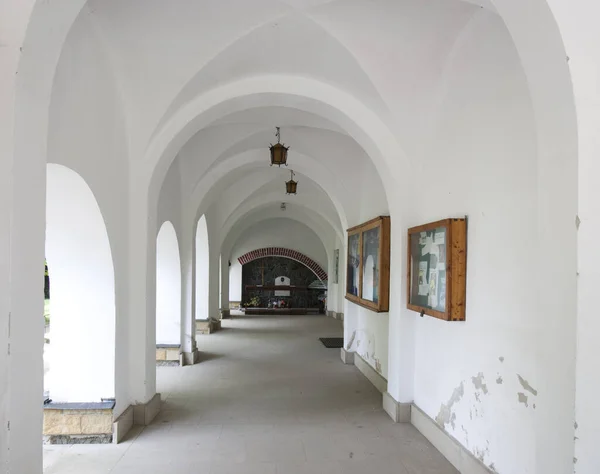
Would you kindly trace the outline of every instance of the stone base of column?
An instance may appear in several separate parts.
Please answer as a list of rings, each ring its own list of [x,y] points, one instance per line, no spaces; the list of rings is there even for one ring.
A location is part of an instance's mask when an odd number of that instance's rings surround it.
[[[353,352],[347,351],[343,348],[341,348],[341,352],[340,353],[342,362],[347,365],[353,365],[354,363],[354,359],[355,353]]]
[[[153,420],[157,415],[160,411],[161,407],[161,397],[160,393],[156,393],[148,402],[141,404],[137,404],[133,406],[133,423],[137,425],[141,425],[145,426],[150,425]]]
[[[183,366],[188,366],[196,364],[200,362],[200,352],[196,349],[195,349],[191,352],[182,352],[181,355],[180,365]]]
[[[231,319],[231,313],[230,309],[222,309],[221,312],[221,319]]]
[[[387,391],[383,393],[383,407],[384,411],[388,414],[393,421],[397,423],[411,423],[411,413],[412,403],[403,403],[397,402]]]
[[[116,419],[112,425],[112,439],[113,443],[120,443],[131,429],[135,425],[139,425],[146,426],[150,424],[160,411],[161,407],[161,395],[158,393],[153,396],[151,400],[144,404],[131,405]]]

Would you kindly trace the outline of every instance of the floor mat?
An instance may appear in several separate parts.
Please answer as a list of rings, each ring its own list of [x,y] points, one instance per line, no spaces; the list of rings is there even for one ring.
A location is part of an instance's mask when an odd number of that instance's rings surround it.
[[[343,337],[330,337],[326,338],[319,338],[319,339],[323,344],[326,348],[342,348],[344,340]]]

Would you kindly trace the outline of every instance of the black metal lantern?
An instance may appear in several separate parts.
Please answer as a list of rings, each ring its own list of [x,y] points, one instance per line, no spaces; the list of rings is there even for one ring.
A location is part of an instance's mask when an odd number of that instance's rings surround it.
[[[286,185],[286,194],[297,194],[297,185],[298,183],[293,179],[294,177],[294,173],[292,169],[291,174],[291,179],[285,183]]]
[[[280,143],[280,127],[276,127],[276,136],[278,140],[277,144],[270,146],[271,166],[276,165],[280,166],[283,165],[287,165],[287,153],[289,148]]]

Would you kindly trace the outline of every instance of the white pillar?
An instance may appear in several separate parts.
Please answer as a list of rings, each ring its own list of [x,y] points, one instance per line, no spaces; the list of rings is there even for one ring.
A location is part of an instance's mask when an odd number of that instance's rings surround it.
[[[156,317],[155,309],[156,279],[156,215],[148,212],[148,204],[145,197],[147,193],[135,186],[136,178],[132,177],[131,203],[130,210],[129,273],[129,353],[128,361],[129,367],[129,392],[132,404],[141,404],[150,401],[156,393]]]
[[[182,285],[181,290],[182,307],[181,316],[181,345],[182,351],[185,355],[186,361],[195,359],[193,355],[196,349],[195,324],[195,293],[194,286],[195,280],[194,269],[195,251],[193,243],[193,229],[188,228],[184,230],[182,237],[181,268]]]
[[[17,79],[23,80],[23,74],[17,75],[25,31],[29,24],[33,0],[13,0],[0,3],[0,29],[3,43],[0,49],[0,357],[0,458],[4,471],[37,474],[42,473],[42,452],[40,438],[42,427],[42,407],[41,402],[43,371],[42,355],[43,345],[43,295],[33,293],[36,284],[42,285],[43,279],[39,269],[43,261],[44,242],[45,178],[44,119],[27,124],[27,117],[22,110],[15,116],[16,107],[22,107],[37,100],[36,90],[22,101],[17,95]],[[24,130],[42,132],[28,140],[23,136]]]
[[[600,349],[597,342],[597,336],[600,332],[600,320],[598,316],[597,290],[600,285],[600,268],[596,263],[600,258],[600,248],[595,238],[600,234],[600,190],[597,185],[600,174],[600,135],[598,131],[600,120],[600,92],[598,88],[598,79],[600,72],[600,33],[596,24],[600,9],[598,2],[591,0],[585,0],[573,5],[551,1],[552,8],[562,34],[574,89],[574,96],[577,109],[578,143],[578,216],[580,223],[578,227],[577,310],[576,399],[574,422],[575,463],[574,469],[577,474],[596,474],[600,468],[599,433],[600,413],[597,408],[597,400],[600,389],[600,380],[598,376],[598,362],[600,358]],[[572,313],[564,313],[563,318],[568,321],[572,321]]]
[[[229,311],[229,261],[229,255],[221,255],[221,269],[220,276],[221,280],[220,291],[220,308],[224,310]]]
[[[211,246],[209,253],[209,264],[208,268],[209,274],[208,283],[208,316],[214,318],[220,319],[219,306],[219,282],[220,284],[219,275],[219,251]]]
[[[406,266],[405,250],[407,243],[406,228],[403,224],[403,219],[399,212],[391,213],[391,233],[395,236],[396,242],[400,242],[400,246],[392,245],[391,252],[390,268],[397,270],[390,272],[390,301],[388,343],[389,350],[388,355],[388,394],[398,403],[411,403],[414,398],[415,313],[406,310],[406,274],[404,270]]]

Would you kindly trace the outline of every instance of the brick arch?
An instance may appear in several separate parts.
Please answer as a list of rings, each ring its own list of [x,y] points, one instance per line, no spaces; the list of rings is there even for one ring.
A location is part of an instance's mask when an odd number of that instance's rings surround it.
[[[276,247],[269,247],[251,251],[238,258],[238,261],[243,265],[251,262],[257,259],[267,257],[282,257],[291,259],[300,262],[311,270],[322,281],[327,281],[327,274],[319,264],[307,256],[297,251],[289,249]]]

